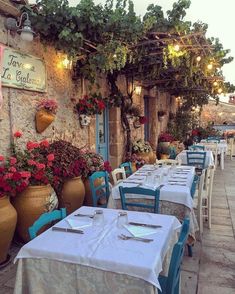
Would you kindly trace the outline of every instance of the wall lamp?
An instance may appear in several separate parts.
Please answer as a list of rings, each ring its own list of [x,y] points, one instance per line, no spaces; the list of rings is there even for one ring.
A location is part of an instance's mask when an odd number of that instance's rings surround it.
[[[33,35],[36,33],[32,30],[31,26],[31,22],[30,22],[28,14],[25,12],[23,12],[20,17],[18,21],[16,19],[12,18],[8,18],[6,19],[4,24],[6,29],[9,31],[17,32],[20,33],[20,36],[22,40],[30,42],[33,40]],[[23,18],[25,17],[26,18],[23,23]]]

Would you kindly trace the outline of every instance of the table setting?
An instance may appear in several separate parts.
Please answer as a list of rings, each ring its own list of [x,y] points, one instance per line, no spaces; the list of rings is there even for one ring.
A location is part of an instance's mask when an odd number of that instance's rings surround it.
[[[16,258],[18,264],[15,293],[28,293],[30,288],[39,293],[53,293],[53,285],[63,278],[63,293],[99,293],[113,293],[107,280],[107,275],[118,283],[122,281],[124,275],[128,282],[128,287],[146,288],[146,293],[152,293],[153,289],[160,289],[158,278],[159,273],[168,269],[171,252],[181,226],[179,221],[173,216],[139,212],[108,209],[100,209],[84,206],[79,209],[22,247]],[[96,277],[102,280],[102,287],[97,283]],[[89,292],[92,283],[94,292]],[[127,288],[119,293],[127,293]],[[82,282],[77,278],[83,276]],[[50,284],[46,282],[50,276]],[[47,284],[47,288],[43,288]]]

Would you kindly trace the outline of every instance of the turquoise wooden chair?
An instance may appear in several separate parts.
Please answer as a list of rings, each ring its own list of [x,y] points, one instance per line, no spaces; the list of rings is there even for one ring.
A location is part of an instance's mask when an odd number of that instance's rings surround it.
[[[194,197],[196,190],[197,185],[199,181],[199,176],[197,175],[195,175],[193,181],[190,191],[192,199],[193,197],[194,199]]]
[[[188,151],[186,152],[187,156],[187,165],[192,166],[194,166],[199,169],[203,169],[205,168],[206,156],[206,151]]]
[[[49,212],[44,213],[36,220],[32,226],[28,228],[29,235],[31,240],[35,238],[37,235],[38,231],[46,225],[51,223],[52,222],[61,220],[66,217],[66,208],[61,208],[60,210],[56,210]]]
[[[184,252],[185,245],[187,240],[189,229],[189,219],[185,217],[182,227],[180,235],[178,241],[174,246],[172,253],[169,269],[167,277],[159,275],[159,280],[162,290],[157,292],[164,294],[179,294],[180,275],[181,269],[181,264]]]
[[[123,162],[125,163],[121,163],[119,167],[121,168],[124,167],[126,175],[127,176],[129,176],[133,173],[132,168],[131,162]]]
[[[124,187],[120,186],[119,188],[121,200],[122,208],[124,210],[128,210],[128,207],[133,207],[142,208],[141,210],[147,209],[154,213],[158,213],[159,209],[159,201],[160,189],[153,190],[139,187]],[[147,196],[153,196],[153,204],[148,204],[141,202],[135,203],[137,202],[132,202],[130,198],[127,201],[126,194],[131,194]]]
[[[204,151],[205,150],[205,146],[201,145],[191,145],[190,147],[189,145],[189,150],[192,151]]]
[[[108,173],[105,171],[98,171],[94,173],[89,177],[89,181],[91,189],[92,197],[93,207],[107,207],[109,197],[110,193],[109,186]],[[99,184],[96,183],[98,182]]]
[[[220,138],[215,136],[211,136],[207,138],[207,142],[215,142],[220,143]]]

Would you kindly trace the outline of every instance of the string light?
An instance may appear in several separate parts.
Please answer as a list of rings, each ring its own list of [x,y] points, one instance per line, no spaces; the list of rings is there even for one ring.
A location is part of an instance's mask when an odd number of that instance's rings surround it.
[[[196,61],[199,62],[201,61],[201,56],[197,56]]]
[[[219,94],[221,94],[223,90],[221,89],[223,88],[219,88],[218,91]]]
[[[211,63],[207,65],[207,69],[210,70],[214,67],[213,66]]]
[[[213,86],[217,86],[218,84],[218,82],[216,81],[214,81]]]
[[[174,44],[174,49],[175,51],[179,51],[180,49],[180,47],[177,43],[175,46]]]

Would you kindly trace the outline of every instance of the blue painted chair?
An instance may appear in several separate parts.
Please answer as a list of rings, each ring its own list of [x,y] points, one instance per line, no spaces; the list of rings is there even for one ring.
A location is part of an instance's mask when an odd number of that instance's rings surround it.
[[[189,229],[189,219],[185,217],[182,227],[180,235],[178,241],[174,246],[172,253],[169,269],[167,277],[159,275],[159,280],[162,290],[157,292],[164,294],[179,294],[180,273],[181,269],[181,264],[184,252],[185,245],[187,240]]]
[[[199,176],[197,175],[195,175],[193,181],[190,192],[191,193],[191,197],[194,198],[194,197],[196,190],[197,185],[199,181]]]
[[[213,136],[209,136],[207,139],[207,142],[215,142],[220,143],[220,137]]]
[[[187,165],[192,166],[194,166],[200,169],[204,169],[205,167],[206,155],[206,151],[188,151],[186,152],[187,156]]]
[[[37,235],[38,231],[46,225],[47,225],[55,221],[57,221],[61,220],[66,217],[66,208],[61,208],[60,210],[56,210],[49,212],[44,213],[36,220],[32,226],[28,228],[29,235],[31,240],[35,238]]]
[[[205,150],[205,146],[201,145],[191,145],[190,147],[189,145],[189,150],[192,151],[204,151]]]
[[[176,147],[174,146],[169,146],[170,154],[169,159],[175,159],[177,155],[176,151]]]
[[[121,163],[119,167],[121,168],[124,167],[126,175],[127,176],[129,176],[133,173],[132,169],[131,162],[123,162],[125,163]]]
[[[158,213],[159,209],[159,201],[160,189],[153,190],[140,187],[124,187],[120,186],[119,188],[121,199],[122,209],[124,210],[128,210],[128,207],[133,207],[142,208],[141,211],[147,209],[154,213]],[[149,204],[138,202],[139,203],[133,202],[129,198],[127,201],[126,194],[131,194],[149,196],[153,196],[153,204]]]
[[[110,193],[109,186],[108,173],[105,171],[98,171],[94,173],[89,177],[89,181],[91,189],[92,197],[93,207],[107,207],[109,197]]]

